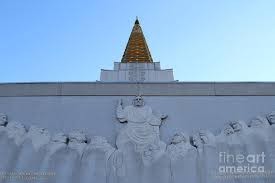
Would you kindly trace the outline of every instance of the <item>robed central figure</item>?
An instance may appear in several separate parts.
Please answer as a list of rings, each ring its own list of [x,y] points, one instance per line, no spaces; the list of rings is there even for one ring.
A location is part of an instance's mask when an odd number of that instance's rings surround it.
[[[135,144],[136,152],[143,152],[149,149],[155,149],[153,148],[159,149],[162,144],[161,143],[159,135],[159,129],[163,119],[167,118],[167,115],[161,114],[153,111],[151,107],[145,105],[143,98],[140,96],[136,96],[134,100],[132,105],[127,106],[123,108],[121,99],[118,103],[117,110],[117,117],[121,123],[128,122],[125,126],[120,132],[117,138],[116,143],[118,149],[123,148],[124,144],[130,141]]]

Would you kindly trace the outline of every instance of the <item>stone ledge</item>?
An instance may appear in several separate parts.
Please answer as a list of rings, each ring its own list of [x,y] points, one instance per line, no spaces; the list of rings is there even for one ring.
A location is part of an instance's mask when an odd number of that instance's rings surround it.
[[[136,95],[138,87],[136,83],[123,83],[115,82],[117,83],[99,82],[54,82],[50,83],[4,83],[0,84],[0,97],[10,97],[33,96],[127,96]],[[275,82],[170,82],[168,83],[140,83],[139,85],[142,95],[155,96],[275,96]]]

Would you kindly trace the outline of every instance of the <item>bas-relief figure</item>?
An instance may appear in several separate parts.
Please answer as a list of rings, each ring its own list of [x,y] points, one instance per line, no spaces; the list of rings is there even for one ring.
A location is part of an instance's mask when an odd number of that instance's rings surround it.
[[[182,132],[177,132],[179,133],[174,134],[173,138],[172,136],[171,144],[167,146],[167,152],[172,160],[176,160],[180,158],[184,158],[187,153],[191,151],[195,152],[196,151],[195,147],[190,144],[190,140],[189,136]]]
[[[216,142],[216,138],[217,138],[211,131],[207,130],[200,130],[197,134],[195,140],[196,138],[196,143],[194,144],[199,144],[198,147],[198,151],[199,153],[197,157],[199,167],[198,170],[201,178],[200,181],[206,183],[213,183],[220,182],[214,178],[213,173],[217,170],[219,165],[218,158],[218,150]]]
[[[144,163],[147,164],[161,156],[164,151],[166,147],[165,143],[160,140],[160,134],[159,129],[161,125],[163,120],[168,116],[164,114],[158,114],[153,111],[151,107],[147,106],[141,96],[136,96],[132,104],[123,108],[122,104],[123,104],[121,99],[118,103],[117,110],[117,117],[120,122],[123,123],[127,122],[123,129],[119,132],[116,142],[117,148],[123,151],[125,145],[129,142],[133,144],[135,148],[135,152],[141,153]]]
[[[235,144],[240,144],[245,143],[246,139],[246,137],[245,137],[249,132],[248,126],[247,125],[244,121],[240,120],[235,120],[237,121],[230,121],[227,125],[231,126],[233,130],[233,132],[233,133],[234,134],[230,134],[227,139],[228,144],[234,145]],[[228,132],[230,133],[232,133],[232,132],[229,132],[230,131],[229,129],[231,128],[227,128]]]
[[[51,138],[49,144],[47,146],[47,156],[51,156],[60,150],[66,148],[68,144],[68,139],[67,135],[62,132],[61,132],[54,134]]]
[[[229,143],[230,142],[231,142],[232,137],[234,133],[234,129],[227,123],[228,124],[225,124],[223,128],[222,128],[220,132],[216,137],[216,143],[220,145]]]
[[[65,159],[64,154],[67,154],[68,146],[68,136],[62,132],[58,132],[58,133],[52,135],[49,142],[46,146],[46,153],[44,159],[42,160],[40,168],[38,169],[40,173],[41,172],[58,172],[60,168],[61,170],[62,168],[62,166],[58,166],[63,163],[63,167],[64,165]],[[46,179],[46,182],[52,183],[56,182],[56,177],[54,176],[50,176]],[[38,183],[44,183],[45,181],[39,182],[38,180]]]
[[[31,126],[28,131],[26,135],[26,139],[30,139],[35,150],[38,151],[41,147],[45,146],[50,142],[51,136],[49,132],[49,131],[44,128],[37,127],[35,126]]]
[[[230,121],[229,124],[233,129],[234,130],[234,134],[231,137],[231,147],[235,153],[236,152],[244,153],[244,151],[246,151],[244,146],[242,145],[245,144],[250,144],[250,139],[248,137],[251,131],[250,130],[245,122],[241,120],[238,120],[234,121]]]
[[[4,133],[6,128],[5,128],[8,123],[8,116],[3,113],[0,113],[0,139],[2,134],[3,136],[3,132]]]
[[[66,150],[67,149],[68,141],[68,137],[62,132],[58,132],[60,133],[53,134],[50,139],[49,143],[46,146],[46,154],[41,164],[41,166],[40,171],[44,172],[50,169],[50,165],[51,159],[54,159],[55,154],[59,153]]]
[[[267,118],[262,116],[257,116],[251,120],[248,124],[249,127],[257,129],[255,128],[265,128],[270,126],[269,122]]]
[[[208,130],[200,130],[199,133],[200,138],[202,141],[203,145],[208,145],[215,146],[216,138],[212,132]]]
[[[198,172],[197,151],[195,147],[190,144],[190,137],[186,134],[181,132],[177,132],[173,137],[170,144],[169,144],[167,148],[167,152],[171,160],[171,182],[176,183],[180,183],[184,180],[188,181],[189,182],[198,182],[199,180]]]
[[[23,143],[26,137],[26,135],[27,131],[25,126],[19,122],[13,121],[12,121],[8,123],[5,129],[6,132],[9,138],[14,140],[15,144],[19,146]]]
[[[197,180],[200,182],[209,182],[214,183],[215,181],[212,177],[212,173],[215,171],[218,166],[217,158],[215,157],[218,157],[217,152],[215,136],[209,131],[207,130],[200,130],[200,131],[192,135],[191,136],[191,144],[195,147],[197,151],[196,156],[196,171],[199,176],[195,176],[200,178]]]
[[[227,137],[230,136],[234,134],[234,129],[232,128],[233,127],[228,124],[226,124],[221,131],[220,135],[218,136],[223,137]],[[224,138],[220,138],[222,139]]]
[[[234,129],[228,124],[230,123],[225,123],[223,127],[220,132],[216,137],[216,144],[217,152],[227,152],[231,146],[232,144],[234,132]]]
[[[90,142],[87,146],[87,147],[84,152],[85,153],[87,151],[99,150],[100,151],[106,156],[106,159],[108,159],[112,153],[113,153],[115,149],[112,145],[108,143],[107,139],[104,137],[99,136],[95,136],[93,137],[92,137]]]
[[[199,134],[193,134],[192,136],[191,134],[190,140],[192,145],[197,148],[198,151],[201,151],[203,147],[203,143],[201,139]]]
[[[80,174],[79,179],[81,183],[88,183],[93,182],[102,183],[106,183],[106,177],[109,175],[110,169],[108,165],[108,161],[110,157],[114,152],[115,150],[107,141],[104,137],[98,136],[92,136],[91,139],[90,143],[85,147],[83,155],[81,159]]]
[[[274,111],[270,113],[266,116],[268,120],[268,121],[270,124],[271,125],[269,129],[270,131],[269,139],[273,141],[274,141],[275,127],[275,111]],[[274,155],[274,160],[275,158],[275,145],[273,147],[274,149],[274,153],[273,151]]]
[[[113,170],[112,174],[116,177],[112,180],[122,183],[135,182],[151,182],[156,179],[159,183],[169,181],[169,159],[165,157],[166,144],[160,140],[160,127],[163,121],[167,116],[167,115],[155,112],[150,106],[146,105],[142,97],[140,96],[136,96],[131,105],[124,107],[121,99],[119,102],[116,111],[118,120],[122,123],[126,123],[117,135],[116,143],[118,150],[113,154],[111,158]],[[158,177],[153,175],[160,173]]]
[[[80,157],[81,157],[85,148],[87,144],[87,138],[83,131],[74,131],[70,133],[69,132],[68,139],[69,139],[68,143],[68,147],[71,149],[76,151]]]
[[[274,138],[275,132],[275,111],[272,111],[272,112],[266,115],[267,119],[270,124],[271,125],[269,129],[270,131],[269,138],[267,142],[268,147],[267,150],[267,151],[269,155],[270,160],[269,165],[270,163],[269,167],[271,167],[272,171],[275,172],[275,142]]]
[[[266,117],[262,116],[256,116],[256,117],[250,120],[248,124],[250,131],[250,137],[257,141],[268,141],[272,132],[271,131],[270,125],[268,119]]]
[[[17,162],[18,157],[20,153],[22,146],[21,146],[23,142],[26,131],[25,127],[19,123],[17,122],[10,122],[8,126],[8,116],[2,113],[0,115],[0,172],[6,172],[11,171],[14,166]],[[0,182],[2,182],[1,176],[0,178]],[[17,131],[20,134],[16,134]]]
[[[271,125],[275,125],[275,111],[273,111],[267,115],[267,118],[270,124]]]
[[[216,138],[213,133],[208,130],[200,130],[200,131],[196,133],[191,136],[191,144],[195,147],[196,147],[199,153],[203,153],[202,152],[206,147],[209,148],[211,147],[214,148],[216,147]]]
[[[69,133],[68,134],[68,143],[67,148],[65,148],[56,153],[51,157],[50,162],[50,170],[56,173],[56,175],[54,178],[56,182],[76,182],[77,179],[79,179],[79,172],[81,165],[81,159],[83,155],[84,150],[87,145],[87,139],[86,134],[82,131],[77,130]],[[63,174],[68,174],[68,176],[64,177]]]
[[[167,115],[159,114],[155,113],[149,106],[145,105],[143,98],[138,96],[133,100],[133,104],[124,108],[122,106],[122,101],[120,101],[117,110],[117,116],[121,123],[127,122],[119,134],[116,142],[118,149],[113,148],[104,137],[93,137],[89,143],[86,135],[82,132],[76,131],[68,134],[60,133],[51,136],[47,130],[39,127],[31,126],[28,131],[23,124],[18,122],[8,121],[7,115],[0,113],[0,127],[2,134],[7,134],[7,139],[13,140],[20,149],[22,157],[20,157],[17,162],[15,157],[12,166],[4,166],[9,170],[19,170],[28,166],[25,161],[29,161],[26,155],[33,154],[36,160],[32,162],[34,168],[37,161],[41,162],[42,170],[56,170],[60,175],[69,172],[74,172],[79,170],[83,173],[74,173],[72,179],[66,177],[66,181],[72,180],[76,180],[83,175],[91,178],[85,179],[87,183],[91,179],[111,182],[128,182],[132,179],[139,180],[142,182],[157,180],[151,175],[161,171],[158,181],[167,182],[168,179],[174,182],[179,182],[187,177],[193,181],[201,181],[195,178],[199,175],[209,182],[214,182],[207,173],[215,164],[212,157],[215,152],[221,150],[229,151],[235,154],[249,152],[265,151],[271,153],[275,150],[270,144],[274,143],[273,136],[274,136],[275,112],[271,112],[265,117],[261,116],[257,116],[246,124],[244,121],[237,120],[226,124],[219,135],[215,136],[209,130],[201,130],[190,137],[183,133],[176,133],[173,137],[166,150],[166,144],[160,140],[159,131],[162,121]],[[84,172],[87,168],[84,163],[90,160],[91,167],[87,166],[94,172],[94,176],[90,177],[89,171]],[[133,143],[133,152],[129,151],[123,152],[129,144]],[[274,168],[274,163],[271,159],[265,166],[269,168]],[[167,157],[171,160],[171,173],[164,173],[169,171],[169,165]],[[28,140],[35,151],[27,151],[32,147],[26,146]],[[9,159],[20,154],[9,153],[3,156],[13,155]],[[140,162],[142,162],[145,172],[140,171]],[[57,176],[55,180],[64,180],[63,176]],[[112,174],[112,169],[115,170],[112,178],[105,178]],[[60,154],[52,159],[51,158],[54,154]],[[45,154],[41,153],[41,148],[45,150]],[[65,161],[65,165],[58,164]],[[140,156],[140,161],[135,157]],[[41,160],[40,156],[46,157]],[[35,153],[40,152],[36,157]],[[151,169],[156,169],[156,171],[151,171]],[[132,169],[129,173],[129,168]],[[102,168],[93,167],[97,166]]]
[[[246,133],[248,129],[248,126],[247,125],[244,121],[238,120],[234,121],[231,121],[230,124],[231,128],[232,127],[235,133],[235,134],[239,134]]]
[[[51,135],[50,135],[49,131],[44,128],[41,128],[33,125],[31,126],[30,126],[25,136],[24,141],[21,146],[22,146],[17,161],[16,165],[14,165],[13,170],[16,172],[30,171],[31,172],[37,171],[41,167],[41,163],[45,157],[47,151],[46,146],[49,143]]]
[[[8,122],[8,116],[2,113],[0,113],[0,126],[6,126]]]

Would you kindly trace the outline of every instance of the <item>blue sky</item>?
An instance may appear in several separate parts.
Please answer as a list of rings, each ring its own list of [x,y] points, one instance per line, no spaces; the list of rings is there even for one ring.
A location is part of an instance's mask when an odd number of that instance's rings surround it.
[[[99,80],[100,69],[112,69],[114,61],[120,61],[136,16],[138,16],[154,60],[161,62],[162,68],[173,68],[175,79],[182,81],[275,81],[275,0],[174,0],[170,1],[158,0],[81,0],[77,1],[67,0],[49,0],[45,1],[29,0],[0,0],[0,61],[1,67],[0,82],[74,81],[92,81]]]

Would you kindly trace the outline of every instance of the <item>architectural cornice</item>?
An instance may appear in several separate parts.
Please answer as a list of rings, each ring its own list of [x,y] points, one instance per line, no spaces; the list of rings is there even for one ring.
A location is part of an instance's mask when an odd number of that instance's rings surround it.
[[[132,82],[114,82],[110,83],[106,82],[40,82],[36,83],[0,83],[0,97],[12,97],[35,96],[130,96],[137,95],[138,87],[141,94],[145,96],[275,96],[275,82],[172,82],[148,83],[150,82],[136,84]]]

